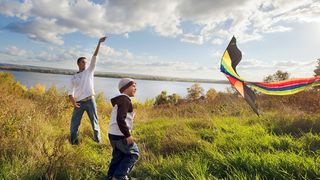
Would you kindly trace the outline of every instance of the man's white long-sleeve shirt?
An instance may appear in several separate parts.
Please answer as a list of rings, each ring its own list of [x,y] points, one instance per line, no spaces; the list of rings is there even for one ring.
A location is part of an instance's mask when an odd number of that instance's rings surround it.
[[[68,95],[72,95],[76,100],[77,101],[79,101],[89,96],[91,96],[95,95],[94,88],[94,81],[93,76],[94,78],[94,72],[96,64],[97,56],[92,56],[91,61],[89,67],[85,69],[85,70],[74,75],[73,75],[69,84],[68,93]]]

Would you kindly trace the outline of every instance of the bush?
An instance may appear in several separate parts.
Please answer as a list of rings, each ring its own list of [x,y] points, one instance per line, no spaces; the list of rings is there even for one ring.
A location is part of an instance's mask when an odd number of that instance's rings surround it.
[[[197,83],[193,84],[190,88],[187,88],[188,93],[187,98],[187,99],[193,101],[191,100],[196,100],[200,98],[200,97],[204,95],[204,90],[200,85],[199,83]]]
[[[272,75],[267,75],[269,76],[265,77],[263,81],[266,82],[276,82],[285,80],[289,79],[289,74],[288,72],[284,72],[280,70],[277,71],[277,72]]]
[[[46,91],[46,90],[45,86],[40,84],[37,84],[35,85],[31,87],[30,86],[29,93],[34,96],[39,96],[43,95]]]
[[[167,92],[166,91],[162,91],[156,98],[155,103],[154,101],[154,105],[162,105],[166,104],[173,105],[177,104],[178,102],[181,98],[178,94],[174,93],[171,95],[167,95]]]
[[[212,88],[211,88],[207,91],[206,96],[206,97],[208,101],[212,101],[216,98],[217,94],[216,90]]]

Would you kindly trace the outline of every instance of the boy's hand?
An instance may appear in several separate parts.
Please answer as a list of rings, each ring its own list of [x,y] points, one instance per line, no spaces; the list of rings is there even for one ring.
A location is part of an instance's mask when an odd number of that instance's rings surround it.
[[[130,136],[126,138],[128,146],[129,145],[134,143],[134,138],[131,136]]]

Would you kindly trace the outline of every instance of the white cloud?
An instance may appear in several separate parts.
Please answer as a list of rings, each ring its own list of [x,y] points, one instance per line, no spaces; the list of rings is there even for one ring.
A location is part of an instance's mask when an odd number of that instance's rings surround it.
[[[189,78],[207,78],[210,76],[217,77],[211,74],[219,74],[219,72],[210,67],[204,66],[197,63],[188,63],[183,60],[175,60],[167,61],[157,56],[143,55],[135,55],[131,52],[125,49],[123,50],[118,50],[108,47],[102,46],[99,53],[99,57],[97,63],[97,71],[107,72],[124,73],[140,74],[162,76],[169,76]],[[77,69],[76,60],[79,56],[84,56],[88,58],[92,57],[92,53],[88,51],[79,51],[81,50],[76,48],[70,49],[65,49],[61,47],[52,47],[48,48],[48,51],[30,51],[14,46],[6,47],[6,51],[0,52],[0,62],[4,60],[5,63],[21,64],[23,60],[23,64],[30,65],[71,69]]]
[[[276,67],[284,69],[294,69],[301,68],[305,70],[305,67],[310,67],[314,69],[316,64],[316,61],[315,60],[309,61],[298,61],[288,60],[286,61],[277,61],[273,62],[274,67]]]
[[[221,45],[223,42],[223,40],[219,38],[216,38],[212,40],[211,43],[214,44]]]
[[[205,74],[208,73],[214,73],[213,69],[200,65],[196,63],[188,63],[183,60],[172,60],[168,61],[156,56],[151,56],[147,54],[139,55],[135,55],[131,52],[127,50],[118,50],[108,47],[101,47],[98,64],[97,65],[97,70],[100,71],[128,73],[139,74],[153,75],[162,76],[190,77],[198,77],[193,74],[197,73],[201,74],[201,72]],[[202,78],[204,78],[203,75],[202,73]]]
[[[29,16],[28,17],[28,12],[29,12],[32,6],[32,4],[30,1],[26,1],[22,3],[21,3],[18,1],[7,0],[3,0],[1,1],[0,2],[0,10],[1,14],[7,15],[8,16],[17,17],[24,20],[27,20]]]
[[[203,44],[203,37],[201,36],[189,34],[184,34],[182,38],[181,39],[182,42],[186,42],[198,44]]]
[[[115,0],[110,0],[104,6],[106,10],[106,14],[105,16],[106,20],[106,24],[113,33],[119,33],[136,31],[141,30],[148,27],[153,27],[158,34],[165,36],[169,36],[174,37],[183,32],[179,28],[179,18],[177,14],[176,7],[177,3],[176,1],[166,0],[160,1],[156,3],[152,1],[137,1]]]
[[[63,34],[72,32],[76,30],[74,30],[61,26],[57,25],[55,19],[50,20],[37,17],[35,20],[23,23],[12,23],[6,26],[6,29],[8,29],[15,32],[27,34],[28,37],[33,40],[44,42],[50,42],[58,45],[62,45],[64,43],[61,36]]]
[[[283,23],[298,22],[320,22],[320,2],[316,0],[292,0],[289,4],[287,0],[267,0],[263,1],[247,0],[241,0],[237,1],[229,0],[165,0],[157,2],[146,0],[135,1],[119,0],[110,0],[99,3],[95,3],[89,0],[70,0],[66,1],[42,0],[26,0],[22,2],[18,0],[4,0],[0,2],[0,13],[9,16],[21,18],[24,22],[17,22],[6,27],[12,31],[25,34],[30,38],[34,40],[54,43],[59,45],[63,44],[63,35],[77,31],[92,37],[98,37],[107,33],[122,34],[127,37],[129,32],[140,31],[150,27],[161,36],[177,38],[184,42],[189,42],[198,44],[202,44],[206,42],[211,42],[215,44],[221,44],[221,40],[229,40],[232,35],[236,35],[243,42],[262,39],[265,33],[272,33],[290,31],[291,27]],[[181,22],[189,22],[194,25],[201,25],[200,33],[190,32],[183,34],[185,27],[181,26]]]
[[[269,62],[267,62],[255,59],[248,59],[244,61],[239,62],[238,68],[243,70],[246,69],[262,69],[279,70],[285,71],[290,69],[294,69],[308,67],[315,68],[316,62],[315,60],[307,61],[287,60],[281,60]]]
[[[316,67],[316,60],[307,60],[303,61],[293,60],[283,60],[268,62],[263,61],[255,59],[248,59],[248,60],[240,62],[238,66],[237,67],[237,71],[239,75],[248,80],[253,81],[259,81],[263,80],[263,78],[269,75],[273,74],[278,70],[284,71],[289,73],[290,77],[290,78],[299,77],[309,77],[313,76],[313,71]]]
[[[129,38],[129,34],[127,33],[126,33],[122,35],[124,36],[124,37],[128,39]]]
[[[91,54],[87,52],[83,52],[78,49],[65,49],[58,47],[49,47],[48,50],[36,51],[34,51],[23,49],[19,47],[14,46],[10,46],[4,49],[4,51],[0,52],[0,59],[5,61],[7,63],[16,63],[21,64],[22,61],[24,65],[25,64],[43,66],[55,67],[62,68],[67,68],[69,67],[64,65],[67,64],[76,64],[76,59],[80,56],[92,57],[91,56]],[[72,67],[71,65],[70,68]]]
[[[208,68],[208,67],[193,63],[187,63],[180,61],[165,61],[160,59],[158,60],[150,60],[145,57],[144,60],[138,59],[133,60],[135,61],[129,61],[124,59],[120,60],[112,60],[100,62],[98,65],[97,70],[109,71],[114,72],[122,73],[143,74],[147,75],[166,76],[180,77],[189,78],[208,78],[207,74],[219,74],[219,72],[213,70],[213,68]],[[196,77],[195,74],[200,74]]]
[[[242,43],[249,41],[262,39],[264,34],[269,33],[283,32],[290,31],[291,27],[283,23],[298,22],[319,22],[319,2],[309,0],[305,1],[300,1],[296,0],[288,2],[284,0],[280,0],[255,1],[251,0],[243,1],[202,1],[198,4],[194,6],[190,6],[197,2],[190,0],[184,6],[185,17],[186,17],[196,23],[201,23],[206,25],[201,31],[199,35],[204,37],[204,41],[210,41],[215,43],[217,38],[227,40],[233,35],[237,36]],[[190,7],[190,11],[188,11],[188,7]]]
[[[23,56],[27,55],[27,51],[19,48],[15,46],[10,46],[9,48],[8,46],[4,52],[5,54],[13,56]]]
[[[100,58],[102,61],[110,59],[117,59],[115,60],[123,59],[132,60],[134,57],[132,53],[125,49],[126,50],[116,50],[110,47],[104,46],[103,45],[100,49],[100,53],[99,54]]]
[[[303,2],[307,2],[311,3],[307,6],[306,6],[300,2],[301,4],[300,3],[301,8],[295,8],[293,7],[291,11],[286,12],[280,15],[281,20],[286,21],[295,22],[293,21],[302,22],[320,22],[320,2],[318,1],[312,2],[312,3],[309,1],[301,1]],[[291,4],[290,2],[289,4]]]

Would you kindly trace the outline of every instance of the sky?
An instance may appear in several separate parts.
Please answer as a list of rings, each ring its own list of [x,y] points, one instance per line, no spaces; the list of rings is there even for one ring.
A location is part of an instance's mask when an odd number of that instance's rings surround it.
[[[108,36],[107,40],[100,49],[96,70],[102,72],[127,73],[188,78],[227,80],[219,69],[220,59],[232,36],[236,36],[238,46],[243,55],[241,63],[237,67],[238,74],[247,80],[260,81],[265,77],[279,70],[288,72],[292,78],[313,76],[317,61],[320,56],[320,0],[173,0],[162,0],[156,1],[143,0],[0,0],[0,63],[4,63],[73,69],[77,70],[76,59],[82,55],[90,59],[100,36]]]

